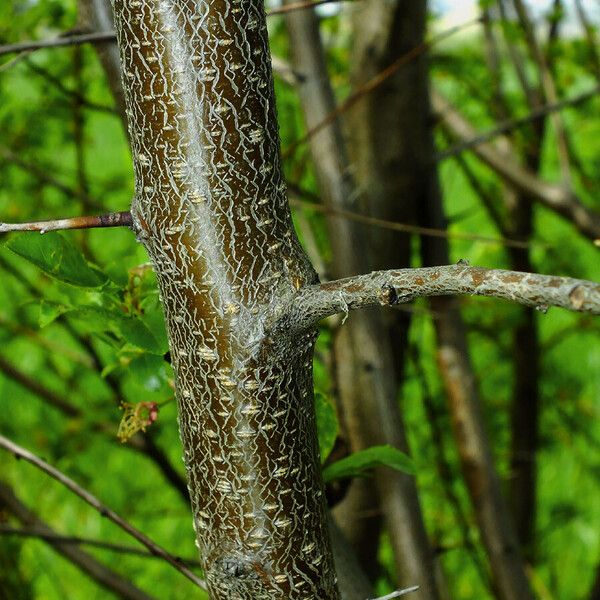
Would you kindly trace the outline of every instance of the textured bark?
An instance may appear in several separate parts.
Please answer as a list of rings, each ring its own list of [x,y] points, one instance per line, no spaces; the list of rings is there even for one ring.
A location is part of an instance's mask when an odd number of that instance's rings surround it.
[[[344,327],[336,332],[334,345],[338,399],[345,431],[353,451],[379,444],[388,444],[408,450],[397,400],[398,385],[401,374],[402,353],[394,350],[403,346],[407,318],[371,311],[349,317]],[[433,553],[428,544],[413,477],[382,470],[375,474],[375,484],[362,480],[354,481],[346,498],[335,510],[335,515],[369,575],[374,578],[378,571],[377,555],[381,517],[384,517],[395,552],[400,586],[421,585],[414,598],[437,598]],[[309,130],[324,120],[336,107],[328,75],[315,14],[309,11],[288,15],[287,21],[291,44],[293,69],[302,75],[298,88],[306,123]],[[332,251],[332,275],[337,278],[364,271],[376,265],[408,264],[408,238],[385,234],[386,248],[379,247],[380,231],[371,237],[368,230],[339,217],[329,215],[327,223]],[[348,159],[340,119],[336,120],[310,138],[312,156],[323,204],[328,208],[356,210],[361,201],[357,194]],[[400,211],[392,209],[398,189],[398,176],[386,173],[391,185],[379,196],[369,197],[369,201],[388,205],[389,211],[374,210],[375,214],[404,218]],[[378,151],[397,156],[398,150],[393,135],[378,139]],[[412,38],[389,52],[399,54],[411,48]],[[414,13],[395,6],[405,20],[413,19]],[[385,119],[396,114],[397,106],[391,106],[398,99],[394,96]],[[358,159],[367,172],[371,166],[364,155]],[[374,178],[378,186],[386,177],[377,172]],[[368,62],[370,70],[388,65]],[[367,123],[373,142],[378,132],[371,131],[372,123]],[[384,29],[391,25],[386,21],[379,24]],[[402,90],[402,80],[394,84]],[[363,132],[366,126],[356,124]],[[363,77],[374,75],[365,71]],[[370,145],[366,152],[374,152]]]
[[[429,119],[421,104],[427,80],[421,57],[410,61],[356,104],[349,113],[348,127],[351,155],[351,169],[358,186],[357,204],[361,213],[382,219],[404,223],[414,223],[416,206],[419,202],[419,174],[415,170],[422,148],[418,132]],[[370,394],[354,392],[354,418],[365,445],[386,442],[407,449],[406,436],[397,398],[398,388],[403,376],[406,342],[409,323],[408,313],[390,311],[381,316],[374,313],[357,324],[353,351],[359,361],[353,375],[371,387]],[[427,3],[413,0],[385,2],[366,0],[352,8],[353,39],[351,80],[356,90],[400,58],[424,42]],[[394,552],[400,586],[421,585],[414,597],[425,598],[445,597],[445,585],[427,538],[414,479],[400,474],[381,474],[377,480],[377,492]],[[385,269],[410,265],[410,236],[380,229],[363,228],[366,244],[358,247],[368,260],[367,269]],[[373,349],[375,359],[364,355],[368,348]],[[340,343],[346,345],[347,341],[340,335]]]
[[[364,436],[365,418],[357,415],[357,403],[369,397],[371,403],[387,402],[389,397],[380,398],[380,394],[389,392],[380,386],[374,387],[369,379],[359,376],[364,364],[375,365],[382,349],[371,343],[368,348],[359,345],[356,338],[363,327],[381,341],[381,316],[365,314],[350,318],[343,328],[336,332],[333,349],[335,369],[334,377],[337,403],[343,430],[352,452],[373,444]],[[316,15],[311,11],[286,15],[293,70],[300,74],[297,85],[307,130],[318,124],[335,108],[335,101],[328,74]],[[379,569],[377,554],[381,524],[381,512],[378,506],[377,495],[372,482],[358,479],[352,482],[345,498],[334,510],[336,519],[370,579],[375,580]],[[356,203],[356,195],[340,121],[336,120],[310,138],[310,148],[322,203],[325,207],[352,208]],[[333,259],[327,270],[336,278],[364,271],[368,266],[363,249],[368,242],[363,232],[345,218],[328,217],[327,224]],[[378,373],[384,381],[389,380],[388,373]],[[395,392],[391,391],[391,401],[395,401]],[[374,412],[365,407],[365,413]]]
[[[501,599],[531,598],[506,509],[501,496],[499,481],[493,465],[491,453],[485,432],[472,370],[469,360],[463,323],[452,299],[440,298],[431,302],[437,317],[434,322],[438,339],[438,355],[442,376],[445,382],[462,464],[482,534],[493,568],[494,579]],[[423,57],[411,65],[405,84],[407,104],[394,107],[393,118],[397,119],[396,128],[384,121],[386,105],[394,91],[382,89],[380,98],[370,98],[373,108],[361,120],[374,119],[384,126],[356,138],[352,148],[370,147],[372,159],[363,167],[368,172],[379,173],[378,182],[368,179],[370,186],[386,186],[391,179],[391,168],[402,169],[404,187],[395,191],[396,202],[407,194],[421,226],[444,228],[445,223],[435,168],[435,155],[430,124],[430,103],[427,82],[427,61]],[[361,38],[366,39],[364,61],[389,43],[385,35],[378,35],[373,23],[362,16],[358,11],[356,29],[359,46]],[[422,237],[422,259],[425,265],[439,265],[449,262],[447,240]],[[414,19],[406,21],[394,39],[407,40],[424,27],[425,2],[403,3],[415,12]],[[377,143],[391,134],[400,146],[398,155],[403,157],[402,162],[393,162],[388,155],[379,153]],[[390,12],[392,4],[369,1],[360,4],[382,13]]]
[[[138,235],[153,259],[165,312],[177,389],[180,425],[198,545],[212,599],[338,599],[329,544],[315,430],[311,370],[315,330],[272,329],[282,305],[298,289],[317,280],[299,244],[292,226],[279,163],[279,143],[264,9],[260,0],[232,1],[114,0],[115,20],[124,73],[129,129],[134,158],[136,189],[132,212]]]
[[[395,306],[410,302],[420,297],[443,297],[465,294],[503,298],[545,310],[550,306],[558,306],[571,310],[600,315],[600,284],[591,281],[521,272],[472,267],[463,261],[454,265],[382,271],[306,287],[299,291],[294,298],[291,313],[293,320],[306,326],[323,318],[356,309],[380,306]]]

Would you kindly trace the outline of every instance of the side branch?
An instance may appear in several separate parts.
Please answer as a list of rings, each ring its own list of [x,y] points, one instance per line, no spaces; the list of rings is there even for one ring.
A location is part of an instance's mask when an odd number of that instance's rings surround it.
[[[392,306],[410,302],[419,297],[442,296],[465,294],[503,298],[536,308],[544,312],[552,305],[574,311],[600,315],[600,283],[571,278],[483,268],[470,266],[461,262],[457,265],[381,271],[306,287],[295,296],[293,302],[292,318],[303,327],[313,324],[326,317],[356,309],[378,306]]]
[[[112,522],[148,549],[153,555],[160,557],[202,589],[206,589],[206,584],[184,564],[182,560],[172,555],[134,527],[101,502],[93,495],[63,473],[46,462],[39,457],[0,434],[0,448],[12,453],[16,458],[25,460],[60,483],[91,506],[103,516]]]
[[[130,211],[122,211],[124,212],[111,213],[103,215],[87,216],[81,216],[61,219],[23,223],[0,223],[0,234],[16,231],[38,231],[42,234],[51,231],[73,229],[84,229],[95,228],[118,227],[123,226],[128,227],[132,227],[132,219]]]

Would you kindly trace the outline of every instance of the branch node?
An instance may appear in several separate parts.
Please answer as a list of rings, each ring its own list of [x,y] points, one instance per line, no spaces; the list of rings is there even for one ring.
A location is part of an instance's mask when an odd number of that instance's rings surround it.
[[[394,306],[399,304],[399,299],[398,294],[394,286],[386,282],[382,287],[381,298],[381,304],[383,305]]]

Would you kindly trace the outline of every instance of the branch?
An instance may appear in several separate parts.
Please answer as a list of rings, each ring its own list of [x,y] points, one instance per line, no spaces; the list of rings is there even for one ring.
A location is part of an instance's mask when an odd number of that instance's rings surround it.
[[[531,56],[537,66],[542,90],[547,102],[556,103],[558,98],[556,86],[546,59],[537,39],[535,29],[527,8],[522,0],[512,0]],[[566,140],[567,134],[560,114],[553,112],[550,117],[556,136],[556,144],[559,164],[564,186],[570,186],[571,178],[568,145]]]
[[[26,449],[21,447],[8,438],[0,435],[0,447],[10,452],[17,458],[22,458],[53,478],[82,499],[88,504],[98,511],[101,516],[105,517],[143,545],[153,554],[164,560],[202,589],[207,589],[205,582],[196,575],[179,559],[172,555],[118,515],[85,489],[80,486],[66,475]]]
[[[115,33],[111,31],[109,32],[99,32],[74,35],[67,35],[52,39],[46,40],[28,41],[0,46],[0,56],[9,54],[34,51],[45,48],[52,48],[78,45],[88,43],[111,42],[115,42]]]
[[[515,161],[513,157],[502,152],[493,145],[488,143],[481,143],[472,149],[476,156],[514,188],[522,193],[527,197],[538,201],[545,206],[571,221],[582,234],[593,240],[600,238],[600,216],[583,204],[576,194],[562,186],[544,181]],[[476,136],[476,130],[463,116],[438,93],[432,90],[432,103],[435,111],[441,119],[443,127],[453,136],[461,140],[470,140]]]
[[[70,198],[78,199],[85,207],[94,207],[101,211],[105,209],[98,201],[86,194],[59,181],[55,176],[49,173],[57,169],[53,166],[44,166],[44,168],[29,162],[8,148],[0,145],[0,158],[13,164],[33,175],[39,182],[46,184],[56,189]]]
[[[318,0],[314,1],[302,1],[291,3],[286,5],[271,9],[267,12],[267,16],[271,16],[301,10],[314,8],[325,4],[338,3],[351,1],[353,0]]]
[[[162,559],[148,551],[136,547],[123,545],[85,537],[58,534],[33,522],[26,522],[32,527],[24,528],[12,527],[8,525],[0,524],[0,536],[13,536],[25,538],[35,538],[52,543],[70,545],[84,545],[116,553],[134,556],[145,559]],[[201,567],[200,562],[195,559],[186,559],[181,558],[182,562],[191,567]],[[3,488],[0,483],[0,490]]]
[[[116,35],[114,31],[99,32],[60,36],[54,39],[42,40],[33,40],[4,45],[0,46],[0,56],[11,54],[26,52],[31,52],[46,48],[52,48],[65,47],[89,43],[116,42]],[[313,8],[324,4],[337,3],[350,0],[319,0],[312,2],[301,1],[285,7],[278,7],[267,11],[267,16],[272,16],[292,11]]]
[[[17,497],[9,486],[0,481],[0,508],[14,515],[18,521],[35,529],[35,535],[46,542],[58,553],[67,559],[101,586],[110,591],[120,598],[131,600],[152,600],[152,597],[148,595],[137,587],[130,581],[108,567],[87,553],[72,545],[67,544],[43,521],[25,505]],[[26,530],[13,528],[13,532],[21,533]],[[8,528],[4,527],[2,531],[6,532]]]
[[[0,373],[11,379],[41,398],[49,405],[59,410],[61,413],[70,418],[77,418],[81,416],[79,409],[68,402],[59,394],[41,384],[39,380],[30,377],[12,365],[10,362],[0,355]]]
[[[519,128],[553,112],[562,110],[566,108],[575,106],[597,96],[600,92],[600,84],[585,92],[573,97],[564,99],[556,102],[543,105],[531,111],[526,115],[522,117],[507,119],[503,121],[491,129],[475,136],[469,139],[462,140],[442,152],[438,153],[437,158],[440,161],[463,152],[499,136]]]
[[[341,115],[345,113],[360,100],[365,96],[381,86],[388,80],[401,68],[427,52],[440,42],[468,28],[481,22],[481,18],[476,18],[443,31],[404,54],[349,95],[345,100],[318,123],[313,126],[301,137],[282,152],[282,160],[287,159],[302,145]]]
[[[375,217],[351,211],[317,203],[309,200],[302,199],[301,195],[303,191],[289,184],[288,192],[292,195],[296,195],[299,197],[290,199],[290,205],[311,210],[329,215],[340,217],[348,220],[374,227],[410,234],[447,239],[459,239],[518,248],[528,248],[532,246],[547,246],[544,242],[536,241],[522,241],[503,237],[495,238],[464,232],[458,232],[403,223]]]
[[[410,302],[419,297],[442,296],[461,294],[488,296],[503,298],[536,308],[544,312],[551,306],[558,306],[574,311],[600,315],[600,284],[589,281],[570,278],[474,267],[461,263],[446,266],[380,271],[303,288],[294,298],[293,320],[297,319],[301,326],[309,326],[326,317],[356,309],[373,307],[378,305],[389,306]]]
[[[38,231],[42,234],[50,231],[76,229],[102,228],[111,227],[132,227],[132,219],[130,211],[122,211],[124,212],[111,213],[103,215],[87,216],[83,216],[53,220],[23,223],[0,223],[0,234],[17,231]]]
[[[392,600],[416,591],[419,589],[419,586],[414,586],[400,590],[395,591],[389,594],[373,599],[374,600]]]

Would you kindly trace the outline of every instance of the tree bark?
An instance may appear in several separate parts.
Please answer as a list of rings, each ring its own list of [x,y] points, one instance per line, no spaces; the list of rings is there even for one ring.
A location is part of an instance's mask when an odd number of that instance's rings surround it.
[[[336,387],[342,420],[352,451],[360,450],[373,445],[386,444],[408,450],[397,394],[402,370],[402,353],[408,321],[405,315],[369,311],[350,317],[344,327],[336,331],[334,346],[336,370]],[[415,598],[437,598],[434,557],[426,536],[414,478],[400,473],[377,470],[374,484],[360,479],[353,481],[347,496],[335,510],[335,516],[371,578],[375,579],[378,569],[377,553],[381,521],[383,516],[394,549],[399,586],[420,585]],[[301,74],[298,89],[308,131],[322,122],[336,107],[328,75],[316,15],[307,11],[288,15],[286,19],[290,37],[293,69]],[[409,264],[408,238],[395,235],[370,235],[365,229],[337,216],[328,216],[327,223],[332,252],[332,275],[336,278],[366,271],[374,265]],[[323,203],[327,208],[351,210],[366,202],[357,191],[339,117],[310,138],[311,152]],[[393,199],[402,176],[369,172],[375,147],[368,145],[356,163],[373,180],[360,182],[368,187],[371,182],[376,188],[375,196],[368,195],[368,212],[401,217]],[[369,121],[364,124],[352,117],[352,131],[369,129],[372,144],[383,125],[379,123],[376,132],[372,128],[377,118],[374,108],[381,98],[376,90],[374,100],[366,99]],[[397,143],[393,134],[378,140],[377,150],[398,157]],[[389,52],[385,60],[394,59],[415,40],[411,38]],[[373,76],[372,70],[386,66],[366,59],[362,78]],[[395,94],[383,119],[395,119],[398,101]],[[405,24],[414,17],[413,11],[397,7]],[[390,182],[385,192],[379,189],[382,181]],[[382,29],[392,26],[387,20],[380,23]],[[382,236],[386,241],[385,249],[378,246]],[[394,84],[394,89],[402,89],[402,81]]]
[[[315,427],[311,372],[315,329],[273,328],[284,304],[301,287],[317,279],[298,242],[292,226],[280,168],[279,143],[265,15],[261,0],[234,1],[114,0],[115,22],[124,73],[127,110],[136,181],[132,213],[137,233],[153,260],[165,312],[178,397],[180,427],[199,551],[212,599],[338,598],[328,533]]]
[[[434,322],[437,338],[439,367],[446,391],[458,450],[467,487],[476,515],[483,542],[489,558],[494,587],[501,600],[532,599],[532,594],[519,551],[519,547],[506,503],[503,497],[499,478],[495,466],[482,412],[481,402],[469,353],[465,326],[455,299],[438,297],[432,300],[431,304],[437,316]],[[433,165],[434,149],[431,130],[422,132],[431,146],[430,176],[425,179],[428,190],[428,200],[421,206],[420,217],[422,226],[444,227],[446,223],[437,177]],[[448,241],[440,238],[423,238],[421,251],[424,265],[438,265],[449,261]]]
[[[421,71],[422,57],[410,61],[359,101],[348,114],[348,127],[351,168],[358,186],[357,205],[363,214],[390,221],[414,223],[419,197],[419,178],[414,169],[420,162],[421,142],[417,132],[430,116],[421,110],[421,90],[426,89],[427,75]],[[354,349],[357,369],[345,373],[368,384],[372,391],[361,394],[356,387],[353,395],[355,425],[365,444],[389,443],[408,450],[405,428],[399,404],[398,390],[404,375],[405,351],[410,320],[408,312],[390,311],[382,315],[376,314],[365,315],[355,324]],[[424,43],[427,3],[418,1],[386,2],[366,0],[352,7],[353,38],[351,79],[354,89],[358,89],[398,60]],[[382,474],[377,478],[377,492],[392,546],[400,586],[420,584],[416,598],[444,598],[446,585],[428,539],[414,479],[401,474]],[[410,265],[411,257],[410,235],[379,229],[363,229],[366,244],[358,246],[370,269],[385,269]],[[350,334],[342,331],[337,342],[346,345]],[[375,357],[365,356],[370,348]]]

